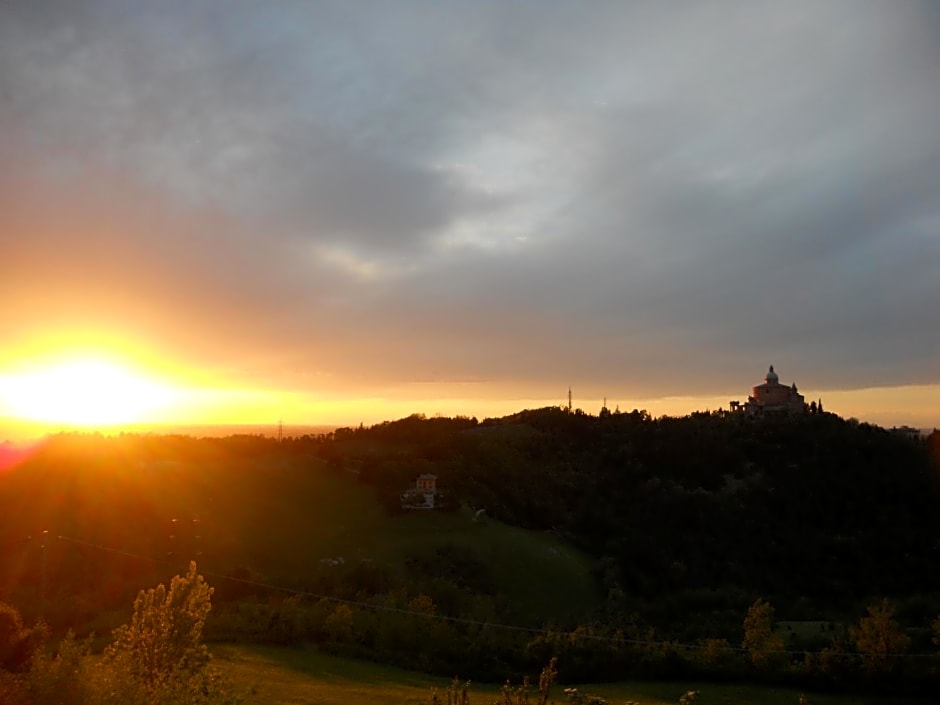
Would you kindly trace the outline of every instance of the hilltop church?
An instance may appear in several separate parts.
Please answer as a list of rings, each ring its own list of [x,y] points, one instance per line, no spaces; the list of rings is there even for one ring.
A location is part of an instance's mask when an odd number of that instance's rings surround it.
[[[805,398],[798,391],[795,382],[790,386],[780,383],[778,375],[771,364],[763,384],[753,386],[751,395],[742,407],[739,402],[731,402],[732,409],[743,410],[747,414],[752,416],[772,413],[803,414],[806,410]]]

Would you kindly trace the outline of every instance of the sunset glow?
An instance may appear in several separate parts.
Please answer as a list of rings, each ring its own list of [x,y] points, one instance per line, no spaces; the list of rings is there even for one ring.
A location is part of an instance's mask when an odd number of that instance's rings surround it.
[[[212,379],[193,370],[157,371],[140,362],[126,362],[115,356],[70,353],[66,346],[57,355],[46,352],[38,363],[8,362],[0,370],[0,421],[7,438],[28,437],[69,429],[108,431],[147,431],[199,426],[204,429],[240,425],[276,430],[282,423],[288,434],[309,425],[338,426],[378,423],[416,413],[449,416],[503,417],[521,410],[566,404],[563,388],[556,396],[539,395],[535,390],[506,386],[498,388],[486,384],[462,385],[450,390],[445,384],[428,389],[400,387],[382,389],[372,396],[280,388],[252,388],[234,379]],[[940,411],[936,405],[940,387],[932,385],[919,387],[889,387],[859,390],[813,390],[812,395],[825,399],[827,408],[845,417],[856,416],[885,426],[910,425],[927,427]],[[589,414],[597,414],[604,403],[625,412],[640,408],[655,416],[684,416],[694,411],[728,409],[728,400],[746,394],[749,380],[742,375],[742,386],[722,395],[675,397],[637,397],[612,391],[606,398],[589,389],[575,389],[573,405]]]
[[[310,681],[333,652],[363,660],[351,683],[387,679],[376,667],[483,680],[544,665],[541,680],[604,685],[600,693],[627,703],[653,695],[610,689],[616,679],[657,679],[665,696],[714,701],[726,690],[743,703],[819,690],[844,703],[863,691],[926,698],[940,672],[940,330],[940,0],[633,2],[516,1],[0,0],[0,633],[1,704],[77,693],[90,702],[229,702],[250,685],[253,700],[310,698],[306,682],[292,698],[272,670],[255,688],[255,645],[330,646],[303,675],[286,648],[282,665]],[[222,637],[226,660],[217,668],[203,658]],[[69,639],[104,633],[87,649]],[[567,687],[568,700],[601,700]]]
[[[83,3],[6,3],[0,23],[0,145],[6,166],[0,180],[0,423],[38,429],[155,424],[342,425],[379,423],[415,413],[491,417],[568,402],[593,415],[603,406],[676,416],[744,401],[772,363],[805,395],[834,413],[883,425],[940,426],[940,327],[924,321],[928,303],[940,300],[937,194],[940,184],[940,144],[936,41],[926,5],[899,12],[886,4],[859,14],[851,4],[786,3],[773,16],[744,2],[731,21],[710,6],[677,13],[668,3],[604,3],[590,9],[564,3],[448,3],[432,13],[421,3],[256,3],[124,3],[90,0]]]
[[[77,359],[62,361],[52,365],[15,374],[0,376],[0,406],[6,415],[24,421],[59,424],[78,427],[98,427],[152,420],[173,404],[178,392],[160,383],[148,379],[117,364],[99,359]]]

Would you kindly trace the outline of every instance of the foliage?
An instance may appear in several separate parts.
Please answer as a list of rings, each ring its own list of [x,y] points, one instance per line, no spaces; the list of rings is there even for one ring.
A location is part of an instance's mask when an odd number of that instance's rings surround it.
[[[743,600],[738,595],[769,594],[785,608],[799,601],[815,615],[845,610],[847,600],[864,600],[868,590],[899,597],[920,589],[910,576],[922,575],[929,585],[940,582],[940,568],[936,548],[916,537],[940,534],[940,488],[925,449],[872,425],[846,422],[831,413],[755,420],[728,413],[698,413],[685,418],[653,418],[642,412],[605,414],[597,417],[551,408],[529,410],[446,433],[445,426],[414,418],[355,430],[326,441],[322,450],[352,466],[363,462],[363,481],[396,498],[420,468],[432,473],[462,501],[496,519],[518,526],[552,532],[571,541],[604,563],[604,593],[632,596],[647,620],[673,630],[689,629],[681,638],[731,637]],[[686,617],[692,606],[680,602],[692,589],[727,603],[720,614],[708,605],[702,613],[712,613],[711,635]]]
[[[519,686],[514,686],[509,680],[499,689],[500,697],[493,705],[547,705],[550,695],[552,685],[556,682],[558,674],[557,669],[557,660],[553,658],[541,671],[536,692],[534,698],[530,700],[530,694],[531,686],[527,675]],[[446,692],[448,705],[470,705],[470,681],[462,682],[455,678]],[[575,699],[566,689],[571,705],[607,705],[601,700],[588,700],[583,696],[579,696],[574,688]],[[432,705],[443,705],[443,701],[436,689],[432,689],[431,699]]]
[[[871,605],[867,609],[867,615],[861,618],[857,627],[852,630],[852,637],[858,651],[863,654],[866,670],[870,673],[882,674],[892,671],[897,665],[898,656],[906,652],[910,644],[910,639],[899,626],[894,617],[894,609],[887,599],[882,599],[879,603]]]
[[[765,602],[758,598],[751,606],[748,611],[743,624],[744,636],[741,646],[747,650],[752,664],[759,668],[766,668],[770,662],[783,648],[783,640],[773,632],[774,609],[769,602]]]
[[[106,648],[102,659],[92,659],[89,655],[89,642],[78,642],[70,631],[60,643],[54,654],[40,647],[32,653],[28,669],[15,681],[7,680],[0,683],[0,692],[7,701],[28,705],[171,705],[184,702],[194,705],[219,705],[238,702],[216,670],[210,667],[209,655],[202,641],[202,628],[210,606],[211,591],[192,563],[186,575],[173,577],[169,591],[162,585],[140,593],[135,603],[131,622],[116,629],[113,643]]]
[[[334,650],[434,672],[498,679],[558,656],[571,677],[597,680],[625,676],[739,678],[749,661],[727,645],[741,643],[741,619],[756,594],[768,597],[790,624],[815,623],[813,630],[790,630],[787,649],[809,655],[789,665],[772,628],[745,647],[764,678],[801,679],[799,685],[870,684],[859,676],[859,649],[845,628],[873,593],[891,596],[919,651],[931,650],[928,624],[940,609],[940,594],[924,586],[940,585],[940,545],[922,537],[940,535],[940,479],[924,448],[869,424],[849,423],[831,414],[755,420],[722,412],[654,419],[644,412],[591,415],[546,407],[495,420],[409,418],[317,437],[198,439],[183,437],[57,437],[0,479],[0,535],[18,537],[45,524],[86,542],[49,545],[47,614],[58,633],[112,611],[162,576],[133,557],[193,555],[202,548],[214,573],[235,577],[207,625],[212,636],[283,644],[318,643]],[[43,563],[34,545],[22,541],[0,561],[0,591],[35,619]],[[429,472],[465,506],[464,513],[386,516],[375,498],[398,498],[421,472]],[[275,595],[264,582],[326,597],[321,602]],[[536,635],[498,630],[497,623],[546,629]],[[910,658],[898,662],[926,673],[930,661]],[[824,654],[831,623],[839,625],[840,635]],[[170,532],[167,517],[181,517],[187,528]],[[472,523],[473,510],[483,510],[492,521]],[[323,564],[327,557],[346,556],[346,565]],[[204,522],[198,536],[189,522],[198,514]],[[96,550],[91,543],[119,548],[127,554]]]
[[[328,637],[332,640],[338,642],[348,641],[352,638],[353,630],[353,611],[347,604],[337,604],[325,622],[325,626]]]
[[[211,659],[201,639],[206,617],[210,611],[212,590],[196,571],[196,564],[191,562],[186,576],[174,576],[168,592],[162,583],[156,587],[140,592],[135,600],[131,622],[115,630],[114,641],[105,651],[105,660],[126,670],[135,679],[151,690],[179,676],[201,675]]]
[[[230,702],[234,699],[210,664],[210,656],[202,638],[205,620],[211,608],[212,589],[197,572],[195,563],[191,562],[186,575],[173,577],[168,591],[163,584],[139,593],[135,601],[131,622],[115,630],[113,643],[106,648],[103,659],[96,673],[96,684],[103,703],[215,703]]]
[[[732,653],[730,645],[726,639],[710,638],[706,638],[699,643],[699,648],[693,652],[693,657],[704,666],[708,668],[713,668],[718,667],[729,661]]]
[[[46,632],[44,625],[38,624],[32,629],[25,628],[19,611],[10,605],[0,601],[0,670],[15,671],[20,671],[27,667],[34,652],[44,639]]]
[[[35,654],[23,683],[23,689],[20,699],[24,702],[40,705],[70,705],[95,701],[95,673],[88,658],[89,643],[77,641],[70,631],[59,644],[56,655],[52,656],[39,649]]]
[[[450,685],[446,690],[447,705],[470,705],[470,698],[469,693],[470,685],[470,681],[461,681],[455,677]],[[435,687],[432,691],[431,699],[432,705],[443,705],[443,701]]]
[[[344,555],[310,523],[310,497],[327,496],[340,479],[365,485],[354,500],[345,492],[319,525],[329,527],[350,519],[364,526],[378,506],[373,498],[388,495],[396,502],[418,473],[428,471],[461,502],[511,525],[551,532],[604,562],[604,594],[625,595],[633,611],[686,642],[710,636],[733,639],[741,614],[755,594],[769,595],[785,611],[798,601],[814,616],[860,607],[871,592],[898,599],[940,581],[937,547],[917,537],[940,535],[940,485],[926,449],[875,426],[848,423],[831,414],[755,420],[721,412],[655,419],[640,411],[595,417],[546,407],[488,421],[412,417],[316,437],[199,439],[175,436],[55,437],[0,480],[0,505],[11,508],[0,517],[0,535],[23,536],[39,523],[68,522],[72,536],[108,545],[120,534],[120,549],[143,555],[190,554],[195,532],[169,531],[168,518],[213,513],[216,522],[199,533],[215,573],[228,573],[237,567],[279,582],[294,575],[305,582],[316,579],[307,568],[325,556]],[[126,604],[141,584],[154,584],[160,576],[135,562],[59,545],[48,550],[49,590],[82,597],[87,615]],[[0,592],[12,585],[24,592],[15,598],[25,611],[40,582],[38,555],[24,547],[0,566]],[[504,589],[502,574],[491,567],[482,587],[471,583],[461,565],[452,578],[474,591]],[[686,601],[692,593],[712,595],[714,606]],[[299,556],[294,538],[302,532],[307,538]],[[53,625],[58,629],[79,625],[65,617]],[[28,512],[16,497],[35,496]],[[940,612],[940,598],[933,596],[932,613]]]

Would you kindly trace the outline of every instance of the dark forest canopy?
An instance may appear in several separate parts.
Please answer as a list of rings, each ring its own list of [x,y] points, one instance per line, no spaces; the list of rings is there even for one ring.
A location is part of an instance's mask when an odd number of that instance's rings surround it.
[[[940,585],[940,480],[937,462],[940,433],[921,444],[876,426],[824,414],[754,419],[735,414],[702,412],[681,418],[652,418],[644,412],[588,414],[550,407],[525,411],[500,419],[426,419],[418,415],[368,428],[338,430],[320,450],[331,462],[358,468],[364,480],[375,485],[393,509],[399,489],[421,468],[438,474],[440,484],[461,501],[506,522],[533,529],[557,532],[599,559],[600,578],[608,590],[662,605],[666,595],[694,596],[704,608],[719,608],[755,595],[773,595],[783,605],[812,614],[874,595],[910,596]]]

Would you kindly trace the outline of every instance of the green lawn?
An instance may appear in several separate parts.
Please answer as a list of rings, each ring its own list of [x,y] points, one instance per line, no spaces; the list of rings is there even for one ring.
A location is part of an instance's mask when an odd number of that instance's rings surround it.
[[[300,705],[308,703],[322,705],[430,705],[432,688],[442,691],[450,685],[449,680],[366,662],[334,657],[310,650],[269,647],[226,646],[215,646],[216,664],[228,678],[246,693],[248,702],[264,705]],[[602,696],[612,705],[623,705],[630,701],[644,705],[674,705],[682,694],[689,690],[700,691],[695,705],[797,705],[800,690],[759,686],[701,683],[625,682],[621,683],[577,686],[581,692]],[[806,693],[810,705],[923,705],[920,701],[845,695],[841,696]],[[491,705],[497,698],[498,686],[493,684],[471,684],[471,705]],[[563,687],[555,685],[551,699],[555,703],[567,703]]]

